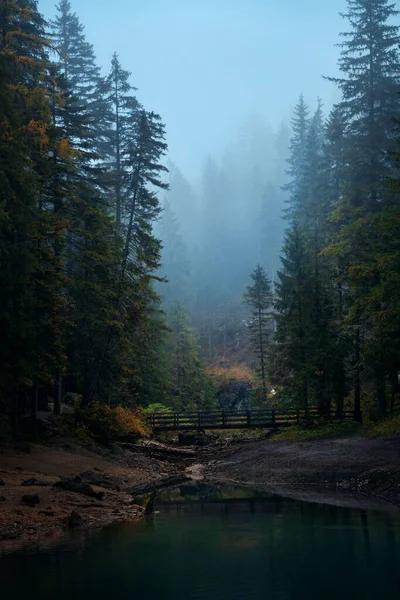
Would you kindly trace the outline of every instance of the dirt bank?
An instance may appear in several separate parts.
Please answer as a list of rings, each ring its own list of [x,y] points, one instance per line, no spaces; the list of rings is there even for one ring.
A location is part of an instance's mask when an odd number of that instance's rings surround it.
[[[204,471],[206,478],[262,488],[285,496],[342,505],[372,507],[388,509],[400,506],[400,436],[384,439],[375,439],[353,436],[336,438],[303,442],[283,442],[267,440],[247,444],[235,449],[226,450],[208,464]]]
[[[377,439],[351,436],[303,442],[282,442],[270,440],[248,442],[214,443],[203,448],[176,449],[159,446],[143,448],[124,445],[111,450],[83,447],[74,441],[61,441],[50,446],[32,445],[27,453],[10,448],[0,448],[0,552],[11,544],[13,549],[19,544],[34,544],[46,535],[56,542],[70,525],[69,518],[72,512],[79,513],[78,526],[82,528],[100,527],[113,522],[137,519],[142,516],[143,509],[134,502],[133,497],[140,493],[147,494],[156,488],[178,483],[188,476],[192,479],[249,486],[285,496],[333,504],[372,508],[400,510],[400,437]]]
[[[30,445],[28,454],[9,447],[0,448],[0,549],[11,540],[27,540],[31,543],[44,536],[61,537],[65,529],[70,527],[69,517],[74,510],[80,516],[71,522],[85,528],[102,526],[112,522],[139,518],[142,513],[141,507],[133,503],[132,492],[137,488],[152,488],[160,482],[181,476],[189,459],[166,455],[165,460],[162,452],[157,457],[151,450],[139,449],[116,448],[113,452],[99,448],[85,448],[73,441],[63,441],[52,446]]]

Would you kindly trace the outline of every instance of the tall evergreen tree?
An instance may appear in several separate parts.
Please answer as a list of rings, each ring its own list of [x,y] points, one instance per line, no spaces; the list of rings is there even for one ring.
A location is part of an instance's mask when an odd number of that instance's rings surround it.
[[[195,336],[183,307],[178,303],[170,308],[168,323],[171,331],[167,345],[170,369],[170,395],[175,409],[180,410],[188,407],[193,409],[212,408],[215,401],[211,383],[205,374],[199,358]]]
[[[180,227],[177,218],[172,210],[168,200],[165,200],[160,224],[160,237],[162,241],[162,248],[160,276],[164,279],[159,288],[164,304],[167,306],[172,303],[179,301],[184,305],[188,306],[191,299],[190,270],[188,256],[188,252],[180,231]]]
[[[304,193],[303,182],[307,136],[309,120],[309,109],[304,99],[304,95],[300,95],[298,102],[294,110],[293,117],[291,122],[292,132],[292,136],[290,140],[289,157],[287,161],[288,167],[286,173],[290,181],[282,187],[285,191],[289,192],[288,207],[286,211],[287,218],[291,218],[295,216],[296,208],[301,202],[301,194]]]
[[[361,326],[368,332],[365,339],[372,340],[362,347],[367,367],[373,372],[379,413],[384,416],[386,410],[386,395],[385,391],[387,370],[384,358],[385,350],[373,341],[375,325],[383,316],[384,306],[379,297],[380,277],[380,268],[375,259],[381,254],[382,242],[378,225],[382,216],[389,208],[392,196],[388,192],[387,178],[392,173],[388,153],[393,146],[393,119],[400,111],[400,75],[399,30],[392,19],[398,14],[394,5],[387,0],[348,0],[348,11],[343,16],[350,23],[350,31],[345,32],[339,64],[343,77],[333,79],[339,86],[344,97],[339,105],[346,121],[347,137],[345,149],[347,165],[344,190],[336,211],[336,218],[341,224],[332,252],[343,258],[347,265],[346,279],[352,291],[350,317],[358,333]]]
[[[267,399],[267,366],[266,362],[268,341],[271,334],[271,312],[273,299],[270,282],[263,267],[259,264],[250,275],[253,284],[247,288],[245,295],[245,301],[249,305],[251,312],[250,326],[251,340],[256,357],[257,357],[258,369],[261,379],[263,398]]]
[[[103,94],[110,107],[108,114],[108,133],[104,149],[105,160],[104,169],[108,172],[107,181],[114,195],[113,203],[115,207],[115,215],[118,232],[121,229],[121,224],[125,217],[125,202],[129,192],[129,179],[126,168],[129,158],[129,149],[132,142],[131,136],[132,132],[130,124],[141,108],[133,93],[135,89],[129,81],[130,73],[122,68],[117,54],[114,53],[111,65],[111,70],[103,86]]]
[[[311,399],[310,385],[314,372],[312,362],[312,341],[309,331],[311,326],[312,300],[312,289],[309,284],[311,279],[311,267],[304,234],[296,223],[287,233],[282,256],[282,268],[278,274],[275,305],[277,325],[277,329],[271,350],[272,376],[274,385],[284,385],[299,408],[308,408]]]
[[[0,220],[0,324],[4,341],[2,345],[0,393],[14,399],[17,413],[18,400],[25,394],[31,395],[33,414],[36,410],[37,389],[40,383],[48,383],[54,375],[53,369],[63,361],[60,325],[63,318],[63,305],[59,276],[60,259],[54,251],[64,226],[63,222],[54,215],[55,201],[48,185],[54,169],[53,157],[58,150],[58,141],[54,133],[51,106],[56,100],[52,93],[51,68],[48,57],[49,43],[45,36],[45,24],[37,9],[37,3],[29,0],[17,3],[10,0],[2,3],[0,26],[0,74],[1,82],[0,103],[2,118],[0,137],[2,204]]]
[[[57,14],[51,25],[51,32],[55,53],[55,62],[57,70],[61,77],[61,84],[64,95],[64,100],[56,112],[57,122],[63,129],[77,151],[77,158],[87,177],[89,171],[97,174],[94,161],[102,154],[100,150],[106,127],[107,106],[102,97],[101,92],[103,81],[96,60],[93,46],[87,41],[84,32],[84,28],[76,14],[71,11],[71,3],[67,0],[61,0],[57,6]]]

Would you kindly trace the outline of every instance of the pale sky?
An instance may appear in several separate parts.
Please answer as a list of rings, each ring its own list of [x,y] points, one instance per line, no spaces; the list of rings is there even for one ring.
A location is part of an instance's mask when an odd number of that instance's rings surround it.
[[[276,128],[283,118],[287,118],[300,92],[304,92],[307,101],[314,107],[316,96],[321,96],[328,109],[335,98],[335,87],[322,79],[322,75],[335,75],[339,49],[333,46],[339,41],[338,33],[348,26],[338,13],[346,8],[346,0],[118,0],[71,0],[72,7],[84,24],[87,38],[94,45],[99,64],[107,71],[113,51],[118,52],[123,67],[132,72],[132,83],[139,89],[138,96],[146,109],[158,111],[166,124],[171,159],[190,177],[197,175],[205,154],[220,155],[250,113],[259,113]],[[54,0],[39,0],[39,8],[47,19],[54,15]]]

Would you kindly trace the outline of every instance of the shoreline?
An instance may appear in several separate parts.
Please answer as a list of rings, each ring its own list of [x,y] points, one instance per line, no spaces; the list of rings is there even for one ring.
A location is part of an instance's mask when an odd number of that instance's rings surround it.
[[[387,438],[369,438],[360,436],[348,435],[332,438],[292,442],[268,440],[255,442],[223,454],[216,461],[212,461],[205,470],[205,477],[213,480],[257,489],[299,500],[359,508],[382,510],[392,512],[400,512],[400,435]]]
[[[0,487],[0,554],[35,544],[44,537],[47,543],[61,541],[69,530],[90,531],[120,522],[138,521],[144,516],[144,507],[135,503],[135,496],[150,494],[158,489],[176,486],[188,481],[244,487],[298,500],[365,510],[375,510],[400,514],[400,436],[377,440],[355,436],[344,436],[339,438],[299,442],[285,442],[266,440],[220,446],[216,444],[194,450],[160,447],[156,452],[153,447],[117,448],[113,451],[95,447],[85,447],[72,440],[63,440],[47,446],[35,444],[28,455],[11,447],[0,448],[0,479],[6,484]],[[38,497],[39,503],[29,505],[23,499],[25,495]],[[72,513],[78,513],[77,521],[69,522]]]

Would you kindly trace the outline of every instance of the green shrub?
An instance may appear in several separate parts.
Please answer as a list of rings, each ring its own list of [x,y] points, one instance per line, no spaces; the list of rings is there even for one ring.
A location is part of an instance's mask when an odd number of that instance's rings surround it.
[[[162,413],[173,413],[172,409],[160,403],[153,403],[144,409],[145,414]]]

